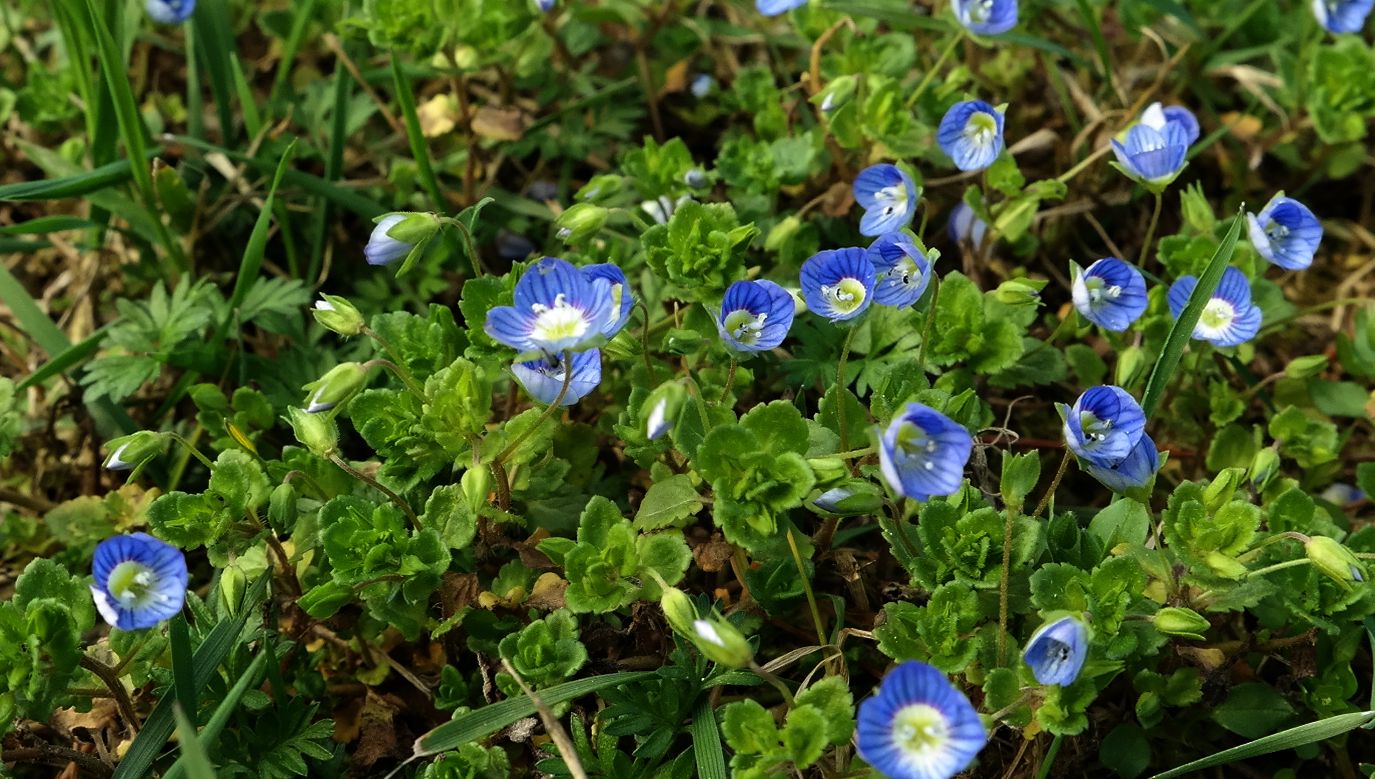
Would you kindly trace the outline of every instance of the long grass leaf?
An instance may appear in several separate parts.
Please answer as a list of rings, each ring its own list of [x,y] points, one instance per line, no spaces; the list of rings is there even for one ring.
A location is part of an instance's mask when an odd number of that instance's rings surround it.
[[[267,195],[243,253],[228,307],[230,317],[235,317],[237,309],[241,305],[253,283],[258,279],[274,209],[276,194],[295,149],[294,141],[285,151],[279,161]]]
[[[70,344],[66,336],[52,321],[19,281],[4,266],[0,264],[0,298],[13,314],[23,332],[31,338],[49,355],[57,355],[68,349]]]
[[[169,622],[169,641],[172,659],[173,686],[178,703],[191,721],[194,728],[198,708],[197,691],[194,672],[194,663],[188,625],[183,615],[179,615]]]
[[[5,236],[18,235],[44,234],[72,230],[89,229],[95,226],[92,222],[84,218],[61,215],[54,215],[35,218],[17,224],[0,227],[0,234]]]
[[[394,51],[391,55],[392,73],[397,99],[402,112],[408,140],[412,155],[418,167],[419,176],[429,195],[436,210],[441,213],[447,213],[446,204],[431,163],[427,144],[419,120],[411,85],[402,69],[400,59]]]
[[[218,623],[195,652],[193,663],[194,680],[197,692],[205,687],[229,653],[238,644],[248,619],[255,614],[267,591],[268,575],[264,574],[250,587],[234,618]],[[169,689],[156,706],[114,772],[112,779],[141,779],[146,776],[174,730],[173,708],[176,700],[175,692]]]
[[[305,0],[294,5],[292,26],[284,42],[280,62],[284,64],[294,62],[309,23],[313,16],[317,0]],[[282,98],[282,94],[289,82],[292,68],[279,65],[269,97],[269,104],[275,104]]]
[[[1148,419],[1154,414],[1189,342],[1206,303],[1211,298],[1232,258],[1240,233],[1243,220],[1239,212],[1223,240],[1209,261],[1185,307],[1170,329],[1165,343],[1149,378],[1142,401],[1142,407]]]
[[[246,692],[259,684],[270,654],[264,650],[258,654],[248,668],[244,671],[225,697],[219,704],[204,728],[199,733],[199,741],[205,749],[212,748]],[[183,772],[193,779],[198,779],[193,761],[188,760],[189,756],[183,749],[183,754],[164,776],[163,779],[179,779]]]
[[[185,773],[189,774],[190,779],[215,779],[216,775],[204,745],[197,733],[194,725],[179,704],[174,709],[179,746],[182,754],[173,768],[185,765]],[[172,776],[171,772],[166,776]]]
[[[1150,779],[1168,779],[1194,773],[1208,767],[1217,766],[1278,751],[1291,749],[1335,737],[1368,724],[1375,722],[1375,711],[1365,711],[1338,715],[1302,725],[1243,744],[1155,775]]]
[[[484,737],[525,717],[532,716],[537,712],[528,695],[491,704],[459,716],[421,736],[414,744],[414,757],[423,757],[454,749],[464,744]],[[540,698],[547,705],[552,706],[612,686],[634,682],[652,675],[651,671],[620,672],[572,681],[539,691]]]
[[[17,386],[21,390],[44,383],[49,379],[65,373],[83,362],[96,352],[106,335],[105,329],[103,328],[93,333],[81,342],[71,345],[52,357],[36,371],[23,379]]]
[[[191,21],[196,35],[197,64],[203,69],[210,85],[220,127],[220,139],[228,145],[235,138],[234,103],[235,92],[231,72],[230,56],[234,49],[232,21],[225,0],[200,0]]]
[[[129,160],[121,160],[82,173],[34,181],[21,182],[0,187],[0,201],[15,202],[53,200],[80,197],[86,194],[122,184],[133,176],[132,166]]]
[[[690,726],[695,764],[697,768],[698,779],[726,779],[728,775],[717,720],[708,698],[702,698],[696,706]]]
[[[330,147],[325,160],[324,184],[332,186],[342,175],[344,153],[348,134],[348,110],[351,96],[352,76],[347,68],[337,68],[334,75],[333,103],[329,134]],[[312,225],[311,238],[310,266],[307,278],[311,280],[317,279],[323,266],[326,241],[330,223],[333,218],[332,207],[336,204],[322,196],[321,208],[316,209],[316,218]]]

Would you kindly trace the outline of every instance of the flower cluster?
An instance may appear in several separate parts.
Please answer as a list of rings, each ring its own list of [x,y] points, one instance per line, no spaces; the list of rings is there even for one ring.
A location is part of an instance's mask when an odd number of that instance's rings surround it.
[[[598,386],[601,378],[601,355],[597,345],[615,336],[627,324],[634,299],[624,273],[614,264],[599,264],[578,269],[561,259],[546,257],[528,268],[516,284],[512,306],[500,306],[489,309],[483,330],[494,340],[519,351],[524,359],[513,366],[512,373],[530,395],[544,404],[572,405]]]
[[[1153,441],[1145,431],[1145,414],[1135,399],[1122,388],[1113,386],[1097,386],[1083,393],[1072,407],[1059,406],[1064,422],[1063,430],[1067,446],[1089,473],[1109,488],[1119,492],[1147,485],[1159,467],[1158,455]]]

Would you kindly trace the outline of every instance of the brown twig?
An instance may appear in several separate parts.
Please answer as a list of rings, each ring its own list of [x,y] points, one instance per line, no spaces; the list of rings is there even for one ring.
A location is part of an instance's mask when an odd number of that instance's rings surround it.
[[[136,735],[141,724],[130,698],[121,681],[112,668],[84,654],[79,663],[81,667],[89,671],[98,678],[109,690],[120,711],[122,716],[125,720],[131,736]]]
[[[94,756],[71,749],[47,744],[35,747],[4,750],[0,755],[0,762],[26,762],[41,763],[62,768],[75,763],[80,770],[97,777],[109,777],[113,775],[113,769]]]

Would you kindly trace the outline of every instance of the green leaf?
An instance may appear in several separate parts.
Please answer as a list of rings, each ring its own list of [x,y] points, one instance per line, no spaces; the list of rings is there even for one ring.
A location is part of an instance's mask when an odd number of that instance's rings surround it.
[[[1099,760],[1107,767],[1124,779],[1134,779],[1142,774],[1150,764],[1151,754],[1150,744],[1142,728],[1128,721],[1117,726],[1105,737],[1099,749]]]
[[[222,452],[217,459],[210,478],[208,492],[223,499],[223,508],[234,521],[243,517],[248,511],[255,511],[265,503],[270,495],[271,485],[264,471],[255,458],[246,452],[236,449]]]
[[[795,707],[814,707],[821,712],[826,723],[825,736],[828,743],[837,745],[849,742],[853,734],[855,725],[853,696],[845,679],[837,676],[829,676],[809,686],[795,697]]]
[[[1176,777],[1190,775],[1207,768],[1284,750],[1289,750],[1334,738],[1358,728],[1367,727],[1375,722],[1375,711],[1365,711],[1337,715],[1302,725],[1261,738],[1245,744],[1218,752],[1206,757],[1155,775],[1150,779],[1172,779]]]
[[[1213,719],[1229,730],[1247,738],[1256,738],[1271,733],[1291,720],[1295,714],[1293,706],[1281,695],[1268,685],[1260,682],[1249,682],[1232,687],[1226,700],[1213,711]]]
[[[736,753],[751,754],[763,754],[778,748],[780,735],[772,717],[757,701],[747,699],[728,704],[721,709],[721,732],[727,743]]]
[[[1234,253],[1244,219],[1240,213],[1233,219],[1231,226],[1201,275],[1196,286],[1185,307],[1171,326],[1164,345],[1152,371],[1142,398],[1142,408],[1148,418],[1152,417],[1163,397],[1170,380],[1175,374],[1180,360],[1208,300],[1212,297]]]
[[[1150,527],[1150,515],[1145,506],[1133,500],[1127,499],[1118,499],[1095,515],[1089,524],[1088,533],[1099,541],[1103,550],[1109,554],[1120,545],[1131,547],[1139,546],[1145,543]]]
[[[708,699],[704,696],[697,702],[689,728],[693,743],[692,749],[699,779],[727,779],[727,772],[720,732],[714,712]]]
[[[463,492],[461,485],[449,484],[435,488],[426,502],[422,518],[423,526],[435,530],[450,549],[458,550],[467,548],[476,535],[477,517]]]
[[[690,477],[685,474],[677,474],[651,485],[640,504],[634,520],[634,527],[641,531],[651,531],[671,527],[681,527],[687,524],[686,520],[696,515],[703,507],[702,500]]]

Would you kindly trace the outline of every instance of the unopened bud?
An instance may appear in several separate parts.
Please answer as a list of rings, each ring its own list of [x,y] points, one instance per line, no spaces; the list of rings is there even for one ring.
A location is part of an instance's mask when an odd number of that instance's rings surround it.
[[[322,294],[320,300],[315,301],[312,313],[316,321],[328,330],[347,337],[356,336],[364,330],[364,319],[360,311],[345,298],[333,295]]]
[[[106,447],[110,454],[105,462],[105,467],[111,470],[132,470],[142,465],[165,450],[167,439],[162,434],[150,431],[140,431],[129,435],[117,438],[107,442]]]
[[[1344,588],[1350,590],[1358,583],[1364,582],[1365,576],[1364,567],[1359,559],[1343,545],[1328,536],[1314,536],[1305,543],[1305,553],[1313,565]]]
[[[697,611],[689,596],[680,589],[673,587],[664,587],[660,603],[669,624],[675,631],[685,636],[693,636],[693,625],[697,620]]]
[[[1203,495],[1204,504],[1210,513],[1216,512],[1231,501],[1237,489],[1245,480],[1245,470],[1241,468],[1230,467],[1224,469],[1210,482]]]
[[[1262,487],[1277,473],[1281,465],[1280,456],[1276,448],[1272,446],[1263,448],[1256,454],[1250,467],[1250,478],[1253,484]]]
[[[659,438],[670,430],[687,398],[687,393],[682,384],[676,381],[670,381],[662,385],[652,393],[641,408],[640,418],[644,420],[644,428],[646,436],[651,441]]]
[[[491,476],[489,470],[485,468],[470,468],[461,476],[460,485],[470,508],[475,514],[488,503],[488,496],[491,491]]]
[[[363,364],[356,362],[347,362],[336,366],[319,379],[304,386],[309,393],[305,412],[312,414],[330,410],[347,401],[365,385],[368,370]]]
[[[583,201],[595,201],[604,200],[620,192],[624,187],[624,177],[612,174],[602,174],[594,177],[575,194],[576,199]]]
[[[824,492],[813,500],[813,505],[824,512],[844,516],[856,516],[872,514],[882,508],[882,498],[878,490],[872,483],[862,480],[850,480],[839,486]]]
[[[1039,305],[1041,301],[1040,292],[1047,282],[1043,280],[1038,280],[1022,278],[1008,280],[999,285],[994,294],[996,299],[1003,304],[1015,306],[1028,305]]]
[[[710,619],[698,619],[693,622],[691,632],[688,637],[703,655],[716,663],[733,668],[742,668],[748,666],[753,659],[753,650],[741,632],[727,621],[713,614]]]
[[[563,211],[555,221],[556,234],[559,239],[569,243],[577,243],[593,236],[600,230],[607,220],[609,211],[601,206],[586,202],[580,202]]]
[[[849,102],[855,93],[858,82],[857,76],[849,74],[832,80],[822,91],[812,98],[812,102],[817,103],[822,113],[830,113],[840,108]]]
[[[1329,358],[1325,355],[1309,355],[1293,359],[1287,364],[1284,370],[1285,376],[1292,379],[1301,379],[1314,377],[1323,372],[1329,365]]]
[[[777,252],[793,238],[802,227],[802,220],[795,215],[791,215],[781,220],[770,230],[765,239],[765,251]]]
[[[287,420],[293,429],[296,439],[310,451],[319,456],[327,458],[337,450],[338,430],[335,421],[327,416],[309,413],[296,407],[289,407]]]
[[[1172,607],[1166,607],[1157,611],[1153,618],[1155,626],[1162,634],[1195,640],[1204,640],[1204,633],[1210,628],[1210,622],[1201,615],[1191,609]]]
[[[1119,355],[1115,373],[1115,383],[1119,386],[1126,387],[1136,382],[1147,367],[1147,360],[1145,352],[1141,347],[1133,345],[1126,348]]]

